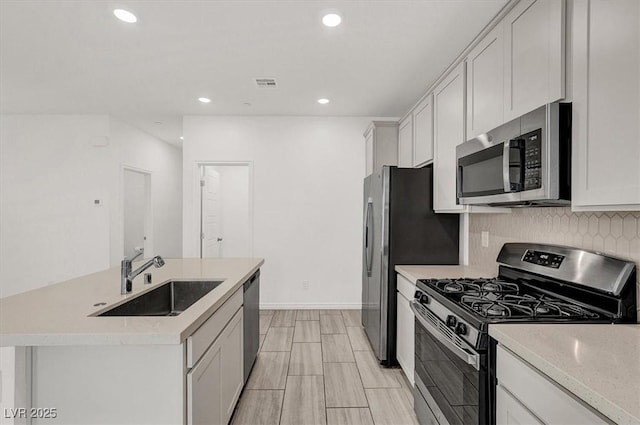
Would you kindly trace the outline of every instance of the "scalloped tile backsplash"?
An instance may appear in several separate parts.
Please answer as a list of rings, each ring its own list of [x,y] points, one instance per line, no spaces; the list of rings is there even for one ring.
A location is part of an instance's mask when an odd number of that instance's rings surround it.
[[[469,261],[471,265],[487,268],[488,263],[494,265],[501,246],[507,242],[537,242],[577,247],[585,249],[603,252],[607,254],[633,260],[640,271],[640,212],[573,212],[568,208],[533,208],[513,209],[511,214],[470,214]],[[484,230],[489,232],[489,247],[485,248],[481,246],[481,234]],[[638,306],[640,306],[640,283],[638,283]]]

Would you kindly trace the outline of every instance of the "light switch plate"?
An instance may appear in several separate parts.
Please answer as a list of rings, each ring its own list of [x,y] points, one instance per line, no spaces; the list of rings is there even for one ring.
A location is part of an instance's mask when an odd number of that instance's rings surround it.
[[[481,246],[485,248],[488,248],[489,246],[489,232],[487,231],[482,231],[481,234]]]

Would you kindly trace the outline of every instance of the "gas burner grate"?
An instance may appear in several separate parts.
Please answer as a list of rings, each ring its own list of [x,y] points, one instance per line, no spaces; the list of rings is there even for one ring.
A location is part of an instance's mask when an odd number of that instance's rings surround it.
[[[520,291],[517,284],[505,281],[498,278],[479,278],[475,279],[469,278],[461,278],[459,279],[426,279],[421,282],[433,287],[439,291],[446,294],[478,295],[489,294],[516,294]]]
[[[523,295],[503,294],[499,297],[494,299],[483,296],[463,295],[460,301],[460,303],[483,317],[492,318],[545,318],[554,319],[558,318],[585,319],[598,319],[599,315],[591,311],[585,309],[577,305],[542,295],[536,297],[529,295]]]

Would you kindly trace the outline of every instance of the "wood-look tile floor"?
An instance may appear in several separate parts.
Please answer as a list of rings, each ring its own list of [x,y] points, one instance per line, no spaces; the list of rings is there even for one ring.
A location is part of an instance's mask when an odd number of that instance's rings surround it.
[[[359,310],[262,310],[260,314],[260,351],[248,382],[241,396],[231,421],[232,425],[417,425],[411,389],[401,370],[382,368],[377,362],[361,325]]]

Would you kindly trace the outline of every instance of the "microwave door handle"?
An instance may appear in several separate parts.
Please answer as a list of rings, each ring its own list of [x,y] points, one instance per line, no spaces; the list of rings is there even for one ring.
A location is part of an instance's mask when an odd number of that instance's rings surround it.
[[[503,188],[505,193],[511,192],[510,169],[510,148],[511,140],[506,140],[503,145]]]

